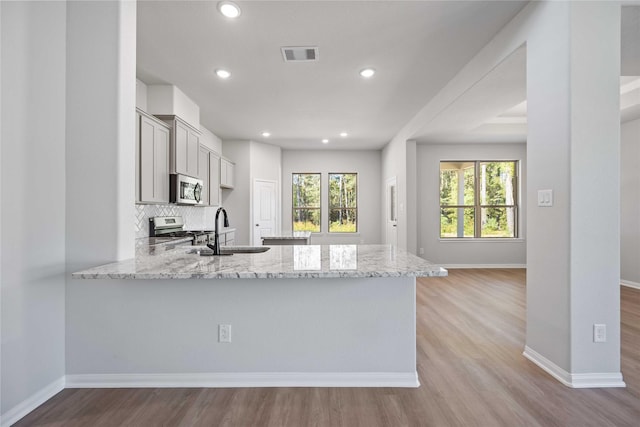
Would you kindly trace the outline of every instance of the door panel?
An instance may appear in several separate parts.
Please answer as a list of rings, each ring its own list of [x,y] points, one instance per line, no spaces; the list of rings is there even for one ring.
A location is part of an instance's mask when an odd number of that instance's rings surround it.
[[[397,217],[398,219],[397,210],[397,180],[395,176],[386,181],[385,214],[386,224],[385,243],[390,245],[397,246]]]
[[[277,183],[273,181],[259,180],[255,180],[253,191],[253,218],[254,222],[252,244],[257,246],[262,245],[261,236],[273,235],[277,233],[277,190]]]

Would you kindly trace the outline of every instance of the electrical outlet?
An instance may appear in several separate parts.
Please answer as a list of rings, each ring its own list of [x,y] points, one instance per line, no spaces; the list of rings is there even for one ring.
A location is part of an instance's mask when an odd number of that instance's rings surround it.
[[[596,343],[602,343],[606,342],[606,325],[604,324],[594,324],[593,327],[593,341]]]
[[[219,342],[224,343],[230,343],[231,341],[231,325],[225,324],[219,324]]]
[[[424,248],[419,248],[419,253],[420,255],[424,255]]]

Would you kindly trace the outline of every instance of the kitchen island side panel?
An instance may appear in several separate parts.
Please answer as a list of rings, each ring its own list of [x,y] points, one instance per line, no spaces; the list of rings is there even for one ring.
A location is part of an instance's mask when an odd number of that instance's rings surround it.
[[[415,277],[386,278],[280,279],[121,280],[105,279],[70,281],[67,295],[67,375],[127,374],[248,373],[308,372],[313,373],[397,373],[416,374]],[[232,324],[232,343],[218,343],[218,324]]]

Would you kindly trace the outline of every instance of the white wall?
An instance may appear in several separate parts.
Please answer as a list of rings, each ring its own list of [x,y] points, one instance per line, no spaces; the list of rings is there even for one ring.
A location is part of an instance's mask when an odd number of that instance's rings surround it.
[[[67,263],[70,271],[133,257],[135,233],[132,224],[135,200],[134,188],[135,174],[135,51],[130,41],[135,39],[135,3],[124,2],[72,2],[68,3],[67,42],[67,143],[66,149],[67,195]]]
[[[640,286],[640,229],[640,118],[632,121],[624,123],[621,127],[621,211],[620,219],[621,223],[621,280]]]
[[[136,107],[146,112],[147,110],[147,85],[140,80],[136,79]]]
[[[362,151],[306,150],[282,150],[282,225],[283,231],[291,231],[292,225],[292,173],[321,172],[321,232],[312,234],[312,244],[332,244],[353,243],[376,244],[382,243],[382,237],[380,225],[382,221],[381,174],[381,152],[377,150]],[[354,172],[358,174],[358,233],[328,233],[328,174],[333,172]]]
[[[3,421],[7,423],[21,415],[17,405],[43,390],[56,391],[62,386],[65,372],[65,84],[66,3],[62,2],[1,2],[0,6],[2,99],[1,104],[1,161],[1,255],[0,277],[1,291],[1,390],[1,410]]]
[[[134,213],[135,141],[135,70],[136,2],[68,2],[67,7],[67,107],[66,184],[67,272],[120,260],[133,258],[135,235],[132,223]],[[66,373],[73,373],[77,368],[78,358],[82,358],[86,347],[82,333],[86,323],[85,310],[98,309],[108,313],[107,319],[117,318],[124,299],[107,302],[95,300],[90,304],[84,297],[85,283],[68,278],[66,289]],[[124,282],[113,280],[112,285],[117,287]],[[101,328],[109,329],[109,324],[102,324]]]
[[[201,125],[199,129],[201,133],[200,143],[205,146],[219,154],[223,153],[222,152],[222,142],[220,138],[207,129],[202,126]]]
[[[437,263],[453,267],[474,265],[481,266],[524,266],[526,262],[526,245],[524,240],[526,227],[526,197],[522,197],[526,189],[526,144],[427,144],[418,146],[417,154],[418,196],[418,247],[425,250],[423,257]],[[462,239],[440,239],[439,178],[439,164],[440,160],[518,160],[520,165],[519,238],[512,240],[482,240],[466,241]]]
[[[235,162],[235,182],[233,190],[222,189],[222,205],[229,215],[230,227],[236,228],[235,245],[251,245],[253,229],[252,202],[253,180],[262,179],[276,181],[278,189],[280,187],[281,165],[281,149],[275,146],[259,142],[245,140],[223,141],[223,156]]]
[[[276,181],[280,184],[281,174],[281,165],[282,151],[280,147],[268,144],[252,141],[250,142],[250,177],[252,182],[255,179],[260,179]]]
[[[235,237],[235,245],[249,245],[251,236],[250,226],[252,221],[250,213],[250,197],[251,193],[250,176],[250,151],[251,141],[223,141],[222,145],[223,151],[223,156],[229,159],[235,163],[234,189],[222,189],[222,201],[221,206],[224,207],[228,215],[230,227],[236,228]]]
[[[527,279],[527,355],[548,368],[573,373],[604,373],[612,383],[620,384],[619,295],[620,261],[619,202],[620,183],[618,173],[620,161],[619,143],[620,7],[618,3],[594,2],[548,3],[530,4],[532,28],[527,37],[528,172]],[[553,189],[555,206],[548,208],[536,206],[539,189]],[[607,324],[607,343],[593,343],[593,326],[597,323]]]
[[[407,237],[409,233],[415,233],[418,231],[413,228],[414,224],[409,224],[407,216],[407,147],[408,141],[403,135],[395,137],[389,144],[387,144],[381,152],[381,177],[378,185],[379,197],[381,205],[380,210],[385,209],[382,204],[385,199],[385,194],[386,190],[385,185],[386,181],[394,177],[396,178],[396,190],[398,207],[397,218],[397,246],[408,251]],[[380,214],[379,231],[383,244],[386,237],[386,226],[384,216]]]
[[[181,380],[198,381],[188,374],[225,373],[238,374],[294,372],[316,374],[355,372],[416,372],[415,351],[406,351],[415,347],[415,281],[411,278],[351,279],[296,279],[266,280],[244,279],[216,280],[81,280],[76,297],[85,303],[78,307],[75,334],[76,348],[68,352],[68,375],[89,374],[90,378],[104,374],[174,374]],[[232,343],[217,342],[217,324],[232,324]],[[373,326],[378,331],[372,336],[370,332]],[[113,315],[114,306],[119,314]]]
[[[200,126],[200,107],[177,87],[173,85],[147,85],[147,113],[154,115],[176,115],[198,130]]]
[[[253,218],[253,203],[254,199],[253,194],[255,180],[262,180],[275,181],[276,191],[276,227],[275,232],[278,233],[281,229],[281,181],[282,169],[281,165],[282,159],[282,151],[280,147],[268,144],[256,142],[252,141],[250,147],[250,184],[251,188],[250,201],[250,209],[251,217],[250,219],[251,241],[253,241],[253,234],[255,230]]]

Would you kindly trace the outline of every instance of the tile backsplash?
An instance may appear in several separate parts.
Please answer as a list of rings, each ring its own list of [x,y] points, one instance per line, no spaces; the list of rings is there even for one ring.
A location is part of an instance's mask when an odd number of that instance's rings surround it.
[[[135,204],[135,228],[136,238],[143,238],[149,236],[149,218],[157,216],[183,216],[185,223],[185,229],[197,230],[195,229],[214,229],[216,207],[201,207],[174,205],[155,205]]]

